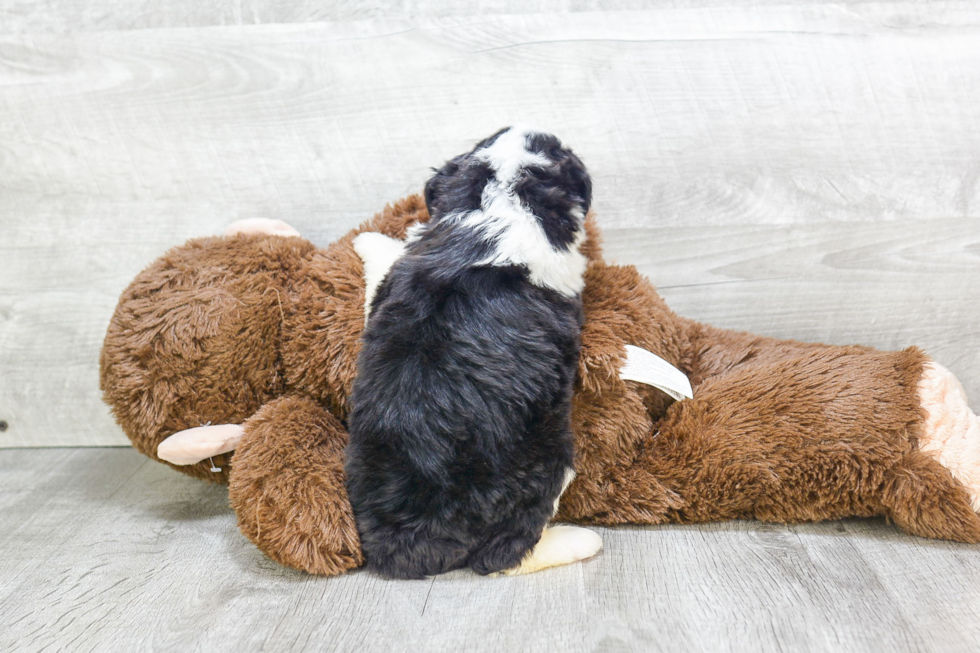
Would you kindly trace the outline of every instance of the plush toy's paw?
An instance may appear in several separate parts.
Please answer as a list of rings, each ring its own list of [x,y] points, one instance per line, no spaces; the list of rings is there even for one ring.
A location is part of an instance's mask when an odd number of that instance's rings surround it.
[[[518,566],[504,571],[505,575],[521,575],[528,574],[552,567],[560,566],[587,559],[597,554],[602,549],[602,541],[598,534],[593,531],[576,526],[558,525],[545,528],[540,539],[533,549]]]
[[[243,431],[243,425],[225,424],[226,425],[205,426],[184,430],[169,436],[158,445],[157,454],[160,459],[176,465],[191,465],[214,456],[230,452],[236,449],[242,437]]]
[[[365,282],[365,320],[369,314],[372,301],[378,287],[395,261],[404,254],[405,243],[376,232],[365,232],[360,234],[354,239],[353,246],[356,252],[363,261]]]
[[[232,236],[240,234],[249,235],[268,235],[288,237],[296,236],[300,236],[299,232],[289,224],[281,220],[265,218],[249,218],[236,221],[229,224],[224,233],[225,236]]]
[[[951,372],[934,362],[929,362],[925,366],[918,388],[919,396],[926,415],[919,441],[919,449],[948,469],[953,476],[967,488],[974,511],[980,512],[980,419],[967,406],[967,398],[961,384]]]

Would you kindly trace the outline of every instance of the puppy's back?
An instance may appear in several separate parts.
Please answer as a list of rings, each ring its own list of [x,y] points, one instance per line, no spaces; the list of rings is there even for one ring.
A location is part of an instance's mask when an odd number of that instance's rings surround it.
[[[565,189],[567,170],[531,169],[522,177],[520,167],[497,159],[498,168],[506,168],[508,179],[473,171],[490,165],[479,156],[483,143],[472,152],[447,164],[426,186],[432,221],[392,268],[375,295],[364,339],[352,401],[347,467],[349,492],[369,566],[388,576],[415,578],[467,566],[483,574],[516,566],[537,541],[553,510],[573,461],[570,426],[571,396],[577,362],[581,321],[580,283],[584,264],[575,257],[590,187]],[[524,195],[568,209],[569,216],[555,210],[545,221],[523,208],[515,189],[529,174],[540,188],[524,183]],[[477,207],[447,211],[447,207],[473,201],[480,197]],[[562,219],[577,233],[561,234]],[[572,274],[555,268],[570,261]],[[465,184],[483,184],[480,193]]]
[[[450,284],[432,283],[437,292],[422,294],[423,302],[400,298],[417,294],[417,283],[429,275],[407,259],[397,263],[381,293],[385,296],[366,331],[350,420],[351,443],[347,455],[349,489],[368,562],[387,575],[417,577],[465,566],[480,542],[509,522],[526,521],[537,526],[527,537],[530,549],[550,515],[566,469],[572,466],[571,434],[566,423],[577,358],[580,308],[576,303],[531,285],[517,269],[488,268],[464,272]]]

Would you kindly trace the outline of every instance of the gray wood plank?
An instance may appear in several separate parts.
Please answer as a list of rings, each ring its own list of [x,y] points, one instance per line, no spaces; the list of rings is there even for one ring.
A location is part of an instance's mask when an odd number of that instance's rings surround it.
[[[164,2],[152,2],[148,0],[90,0],[84,3],[61,0],[34,2],[23,0],[5,0],[0,6],[0,33],[28,33],[97,31],[114,30],[320,22],[343,22],[379,19],[406,19],[493,16],[503,14],[529,14],[608,11],[665,10],[677,9],[710,11],[735,7],[766,7],[786,4],[785,0],[411,0],[395,3],[380,3],[373,0],[298,0],[291,2],[276,0],[168,0]],[[851,12],[864,13],[873,12],[880,3],[861,0],[847,0],[839,4]],[[964,2],[944,2],[944,12],[936,18],[955,21],[954,10]],[[903,28],[914,24],[917,13],[914,9],[909,17],[900,23]]]
[[[596,203],[609,225],[626,226],[653,220],[665,225],[909,219],[976,216],[980,174],[980,127],[972,110],[980,85],[980,9],[959,12],[957,23],[895,29],[891,23],[936,18],[927,6],[886,5],[870,17],[822,4],[727,10],[719,14],[677,10],[492,17],[477,21],[459,19],[157,30],[53,36],[3,36],[0,61],[3,160],[3,215],[28,215],[39,202],[67,208],[110,202],[124,215],[160,220],[184,206],[212,205],[217,211],[300,215],[302,221],[369,215],[383,201],[419,187],[428,168],[505,123],[527,120],[557,131],[581,152],[596,176]]]
[[[258,215],[287,219],[317,243],[326,244],[392,200],[419,189],[431,167],[503,124],[523,120],[551,128],[581,153],[595,176],[595,201],[612,259],[640,265],[679,313],[726,326],[786,337],[894,348],[919,343],[960,376],[975,402],[980,401],[980,362],[976,328],[977,220],[980,209],[980,124],[973,109],[980,98],[980,8],[968,2],[943,5],[890,3],[722,5],[707,0],[633,11],[590,12],[588,3],[561,5],[572,13],[513,14],[506,2],[475,18],[419,3],[389,17],[342,22],[41,34],[0,35],[0,417],[11,425],[0,437],[0,447],[125,443],[97,396],[97,353],[116,298],[131,278],[157,255],[190,237],[218,232],[233,219]],[[69,16],[69,9],[54,1],[31,6],[47,16]],[[90,3],[95,29],[118,8]],[[26,15],[32,7],[9,2],[4,9]],[[158,9],[181,13],[179,2]],[[375,11],[355,2],[350,11]]]
[[[481,578],[463,571],[424,581],[389,582],[363,572],[323,580],[285,569],[262,557],[236,529],[224,489],[184,477],[125,448],[0,450],[0,599],[0,646],[4,651],[99,650],[223,651],[227,650],[664,651],[971,651],[980,639],[980,551],[977,547],[908,537],[878,519],[795,526],[734,522],[696,526],[601,529],[606,548],[591,562],[520,578]]]

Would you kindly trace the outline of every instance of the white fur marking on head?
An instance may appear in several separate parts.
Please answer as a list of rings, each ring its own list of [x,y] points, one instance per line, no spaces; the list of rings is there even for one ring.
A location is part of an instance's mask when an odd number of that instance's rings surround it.
[[[475,157],[488,163],[495,172],[499,182],[509,191],[518,172],[521,168],[531,165],[539,165],[544,166],[552,163],[547,157],[527,150],[527,137],[540,131],[524,126],[516,126],[503,133],[489,146],[481,149],[474,153]]]
[[[479,264],[497,266],[520,265],[528,267],[531,282],[536,285],[553,289],[567,296],[574,296],[583,290],[587,259],[579,250],[587,235],[581,224],[571,247],[564,251],[557,250],[552,246],[538,220],[521,202],[514,189],[517,174],[523,167],[531,165],[548,165],[552,163],[546,156],[527,151],[527,136],[539,132],[528,127],[514,127],[499,136],[489,147],[477,151],[474,156],[487,162],[495,171],[496,178],[488,182],[483,191],[480,210],[458,215],[460,225],[480,231],[484,238],[494,246],[494,252]],[[579,208],[570,214],[581,223],[584,219],[584,212]]]
[[[379,286],[394,263],[405,253],[405,243],[376,232],[364,232],[354,238],[353,247],[363,262],[365,283],[365,323],[369,316],[373,299]]]

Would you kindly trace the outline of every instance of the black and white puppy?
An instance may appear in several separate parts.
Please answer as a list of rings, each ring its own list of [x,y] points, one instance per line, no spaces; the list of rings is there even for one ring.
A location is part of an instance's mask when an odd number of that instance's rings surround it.
[[[597,534],[568,525],[544,529],[574,473],[570,415],[582,320],[581,293],[586,260],[579,248],[584,240],[584,218],[591,201],[591,180],[582,162],[553,135],[517,127],[504,129],[442,166],[424,187],[431,220],[413,229],[404,245],[377,234],[363,234],[354,245],[364,261],[370,299],[348,425],[350,438],[346,453],[347,485],[368,566],[384,576],[415,579],[468,566],[481,575],[501,571],[525,573],[590,557],[602,546]]]

